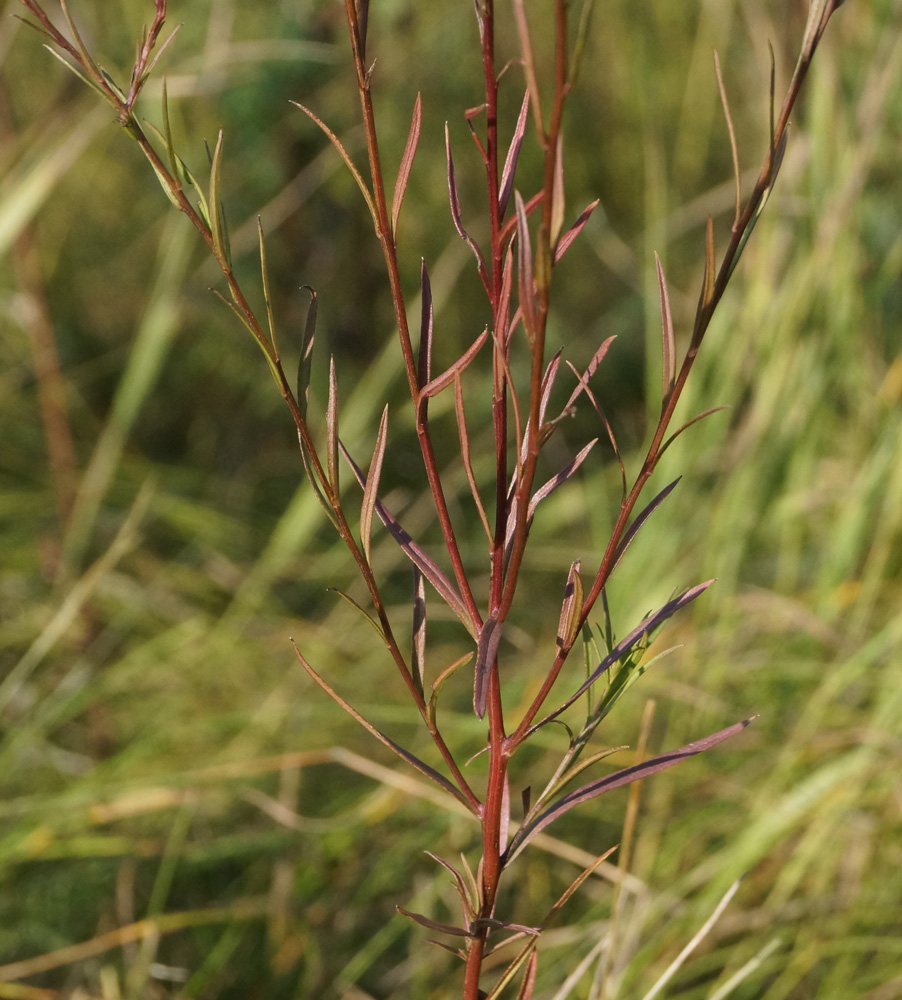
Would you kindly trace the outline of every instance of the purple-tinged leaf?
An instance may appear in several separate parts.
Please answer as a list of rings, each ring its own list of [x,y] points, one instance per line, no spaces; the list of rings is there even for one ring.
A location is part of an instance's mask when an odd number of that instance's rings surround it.
[[[517,164],[524,136],[529,107],[529,93],[527,89],[524,95],[514,134],[507,155],[502,173],[498,198],[499,218],[504,218],[513,188]]]
[[[509,864],[538,833],[574,807],[612,790],[646,778],[713,747],[739,733],[754,720],[754,716],[748,719],[681,747],[619,771],[584,786],[562,797],[527,826],[521,827],[514,836],[504,863]]]
[[[662,351],[663,361],[662,374],[664,399],[668,396],[673,387],[675,378],[675,337],[668,290],[665,276],[659,256],[655,253],[655,261],[659,291],[662,322]]]
[[[413,569],[414,585],[412,640],[411,671],[420,694],[423,695],[425,683],[426,620],[426,604],[424,578],[420,569],[415,564]]]
[[[513,6],[520,44],[521,55],[537,136],[541,144],[545,141],[545,133],[535,63],[527,17],[525,11],[524,0],[514,0]]]
[[[493,540],[493,533],[488,517],[478,486],[472,466],[470,444],[466,421],[463,398],[462,383],[460,377],[455,375],[455,411],[458,428],[461,453],[461,457],[472,495],[487,541],[491,548]]]
[[[587,206],[571,227],[567,230],[556,244],[553,255],[554,263],[557,264],[573,243],[588,222],[592,214],[600,201],[596,200]]]
[[[357,25],[357,35],[359,51],[361,62],[365,59],[368,26],[368,17],[370,0],[354,0],[354,5],[356,13]]]
[[[562,352],[560,348],[554,355],[546,367],[542,381],[539,414],[539,420],[540,428],[544,424],[545,416],[559,368]]]
[[[463,905],[465,918],[468,924],[474,919],[478,905],[478,899],[470,897],[469,889],[461,873],[447,861],[428,850],[425,853],[448,871],[453,877],[456,889]]]
[[[518,280],[519,304],[528,340],[530,344],[534,341],[537,331],[536,295],[532,251],[525,207],[518,191],[514,192],[517,223],[518,263]]]
[[[682,478],[678,477],[659,492],[634,520],[622,537],[616,549],[614,560],[611,571],[617,566],[629,546],[645,522],[659,505],[666,499]]]
[[[679,610],[701,595],[715,581],[711,579],[703,583],[687,589],[646,618],[612,649],[610,653],[601,661],[588,678],[569,699],[533,727],[537,729],[556,718],[568,708],[614,664],[623,658],[639,641],[644,636],[650,633]]]
[[[462,961],[466,962],[466,952],[462,949],[453,947],[444,942],[429,938],[427,942],[449,953]]]
[[[377,438],[363,496],[360,519],[360,532],[361,542],[366,560],[370,563],[370,550],[371,532],[373,515],[378,494],[378,488],[386,445],[387,429],[388,405],[383,410],[377,434]]]
[[[626,472],[621,453],[612,427],[603,410],[589,386],[587,381],[583,379],[568,360],[568,365],[580,381],[580,391],[585,392],[597,414],[602,421],[604,425],[615,456],[617,460],[621,478],[622,495],[625,499],[627,493]]]
[[[330,358],[328,402],[326,418],[327,432],[327,466],[330,486],[335,496],[339,495],[338,444],[338,413],[337,382],[335,370],[334,354]]]
[[[482,719],[485,715],[490,678],[497,659],[497,653],[504,628],[504,623],[491,615],[484,623],[480,632],[477,649],[477,656],[474,674],[474,711],[478,718]]]
[[[513,981],[519,971],[524,965],[529,963],[535,954],[539,933],[539,929],[532,929],[533,933],[529,935],[529,940],[505,969],[501,976],[484,1000],[499,1000],[506,989]]]
[[[501,229],[500,236],[500,241],[502,244],[511,239],[517,228],[518,224],[516,213],[504,223]],[[542,203],[544,199],[544,192],[540,191],[525,203],[525,211],[528,219],[533,213]]]
[[[570,365],[571,369],[577,377],[578,384],[571,394],[563,410],[568,411],[577,401],[580,395],[589,390],[589,382],[594,375],[617,336],[612,335],[605,340],[596,351],[582,375],[578,373],[574,367]]]
[[[476,630],[464,604],[454,586],[438,565],[412,538],[402,527],[378,497],[375,503],[375,511],[392,536],[415,566],[417,566],[471,635],[476,636]],[[343,444],[339,441],[341,451],[361,487],[365,489],[367,479]]]
[[[451,213],[455,228],[460,236],[470,247],[476,257],[480,276],[488,292],[489,288],[488,277],[482,252],[478,245],[466,231],[462,223],[460,205],[451,150],[449,129],[446,122],[445,130],[447,165],[447,175]]]
[[[290,101],[301,110],[324,132],[343,160],[350,171],[363,195],[369,210],[375,226],[379,228],[378,214],[371,194],[362,176],[339,138],[314,112],[305,106],[295,101]]]
[[[423,401],[436,395],[451,384],[471,363],[488,338],[489,331],[487,326],[464,354],[439,376],[431,381],[421,389],[418,398],[418,404],[422,404]]]
[[[586,444],[567,466],[541,486],[534,494],[530,500],[528,510],[528,517],[531,522],[538,505],[576,472],[597,442],[597,437]]]
[[[398,912],[424,927],[450,935],[464,937],[469,937],[473,936],[463,928],[435,921],[423,915],[408,910],[398,905],[396,908]]]
[[[460,802],[471,812],[473,808],[465,796],[446,778],[433,768],[393,741],[374,726],[336,692],[308,662],[292,639],[292,641],[298,660],[311,678],[321,689],[372,735],[405,761]]]
[[[431,380],[431,367],[434,324],[433,303],[431,289],[431,284],[425,262],[421,261],[421,319],[417,369],[418,387],[421,391]]]
[[[551,219],[551,229],[550,234],[551,246],[555,246],[562,230],[565,211],[565,193],[563,147],[563,133],[559,131],[557,139],[553,181]]]
[[[501,340],[503,347],[507,352],[517,320],[509,322],[510,303],[513,281],[513,253],[512,248],[508,246],[505,257],[499,306],[497,313],[499,323],[501,327],[496,333]]]
[[[711,408],[697,415],[685,423],[674,432],[664,443],[659,450],[657,458],[659,459],[664,452],[683,432],[696,423],[712,414],[726,409],[730,409],[730,405],[723,405]]]
[[[557,636],[557,648],[569,648],[577,632],[583,600],[583,586],[580,574],[580,560],[576,560],[571,564],[565,589],[565,597],[562,605]]]
[[[422,122],[422,107],[421,96],[418,92],[415,104],[407,142],[402,157],[392,199],[391,218],[392,236],[397,241],[397,228],[403,200],[405,195],[420,135]]]

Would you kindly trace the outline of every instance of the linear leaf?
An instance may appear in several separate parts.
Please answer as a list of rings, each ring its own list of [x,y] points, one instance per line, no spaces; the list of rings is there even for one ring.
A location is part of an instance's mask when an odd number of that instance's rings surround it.
[[[459,235],[471,249],[476,257],[480,276],[488,291],[488,279],[483,254],[478,245],[462,226],[461,211],[451,150],[449,129],[446,122],[445,129],[447,168],[447,180],[449,192],[449,200],[453,223]]]
[[[564,172],[563,143],[563,133],[559,131],[557,140],[553,182],[550,238],[552,247],[555,246],[563,226],[566,203]]]
[[[419,403],[436,395],[449,385],[468,367],[488,338],[488,327],[486,327],[464,354],[438,377],[432,380],[420,390],[418,399]]]
[[[311,299],[306,318],[298,364],[297,379],[297,402],[302,416],[306,417],[309,400],[309,388],[312,364],[312,354],[315,336],[318,301],[316,292],[310,285],[302,285],[301,289],[309,292]]]
[[[384,641],[385,639],[385,634],[380,624],[355,600],[337,587],[329,587],[327,590],[335,593],[359,612],[369,623]]]
[[[455,413],[458,427],[461,456],[473,500],[489,546],[493,543],[493,533],[484,504],[481,497],[472,464],[470,444],[464,406],[462,384],[459,374],[455,374]]]
[[[703,291],[703,307],[707,307],[713,299],[716,276],[713,219],[709,214],[706,227],[706,248],[705,275]]]
[[[562,236],[555,246],[553,258],[555,265],[560,260],[584,228],[598,204],[600,200],[595,200],[588,205],[574,223]]]
[[[386,445],[387,429],[388,405],[384,408],[377,435],[377,439],[364,490],[360,521],[361,542],[367,561],[370,562],[370,540],[373,515]]]
[[[638,532],[657,507],[666,499],[678,483],[682,477],[678,477],[659,492],[634,520],[622,537],[616,549],[612,571],[621,559]]]
[[[301,110],[324,132],[343,160],[350,171],[363,195],[377,230],[379,229],[378,215],[370,192],[362,176],[339,138],[313,111],[296,101],[290,101]]]
[[[465,797],[447,778],[396,743],[374,726],[335,691],[306,660],[293,640],[292,641],[298,660],[315,683],[367,731],[413,767],[463,804],[472,812],[472,807]]]
[[[168,95],[166,78],[164,77],[162,83],[162,132],[164,140],[170,172],[173,178],[178,178],[178,170],[171,132],[171,126],[168,105]]]
[[[277,358],[279,355],[271,297],[264,235],[261,218],[258,214],[257,219],[259,250],[261,265],[261,279],[271,344]]]
[[[484,623],[480,633],[477,650],[477,657],[474,675],[474,711],[478,718],[482,719],[485,715],[490,677],[497,658],[497,652],[504,629],[504,623],[491,615]]]
[[[525,207],[519,192],[514,192],[517,223],[519,304],[528,340],[532,344],[537,332],[536,295],[532,251]]]
[[[428,850],[424,852],[450,873],[454,879],[455,887],[462,902],[468,921],[472,920],[475,916],[478,903],[478,898],[471,898],[469,888],[461,873],[447,861]]]
[[[588,390],[589,382],[599,367],[615,339],[617,335],[612,335],[603,341],[583,373],[579,374],[571,365],[571,369],[577,377],[578,384],[571,394],[562,412],[570,410],[582,393]]]
[[[413,570],[414,586],[412,636],[411,672],[416,682],[420,695],[424,695],[425,677],[426,625],[426,603],[424,581],[424,577],[420,569],[415,564]]]
[[[421,96],[418,92],[415,104],[409,134],[401,160],[392,199],[391,218],[392,236],[396,241],[399,216],[406,191],[420,135],[422,120],[422,107]]]
[[[223,130],[219,129],[216,145],[211,158],[211,168],[209,197],[211,232],[215,249],[227,263],[231,265],[228,231],[221,199],[221,179],[223,144]]]
[[[687,589],[645,619],[611,650],[574,694],[533,728],[539,728],[558,716],[571,705],[615,663],[623,658],[642,637],[656,629],[674,614],[702,594],[715,580],[711,579],[703,583]]]
[[[692,418],[677,429],[662,445],[658,453],[658,459],[662,455],[667,448],[687,429],[703,419],[717,412],[731,408],[729,403],[706,410]]]
[[[412,538],[402,527],[381,501],[377,498],[375,508],[377,514],[390,533],[411,561],[416,565],[469,632],[475,637],[475,628],[460,596],[449,579],[435,562]],[[365,488],[367,479],[341,441],[337,444],[361,487]]]
[[[498,198],[499,210],[499,217],[503,219],[506,212],[510,197],[513,189],[517,164],[524,136],[529,109],[529,91],[527,90],[524,95],[513,137],[506,158],[502,173]]]
[[[329,387],[326,419],[327,429],[327,466],[330,485],[335,496],[339,495],[338,442],[338,411],[337,382],[335,368],[334,355],[330,355]]]
[[[433,306],[431,284],[425,262],[421,261],[421,320],[417,367],[418,386],[421,390],[431,381],[431,368],[434,325]]]
[[[741,179],[736,134],[721,70],[719,56],[716,49],[714,49],[714,60],[717,83],[728,130],[732,158],[735,186],[735,210],[733,226],[735,230],[741,215]]]
[[[753,716],[701,739],[614,773],[584,786],[564,796],[527,826],[521,827],[514,836],[504,861],[508,865],[539,832],[574,807],[612,790],[646,778],[713,747],[739,733],[757,717]]]
[[[675,381],[675,337],[669,297],[666,280],[659,256],[655,253],[655,260],[660,300],[660,306],[662,321],[662,349],[663,363],[662,367],[663,395],[666,399],[672,389]]]
[[[571,564],[565,589],[565,597],[562,605],[557,636],[557,644],[559,648],[569,647],[577,631],[583,600],[583,586],[580,574],[580,560],[576,560]]]
[[[424,927],[454,936],[469,937],[473,936],[466,930],[457,926],[441,923],[433,920],[423,915],[408,910],[398,905],[396,908],[398,912]]]
[[[517,995],[517,1000],[529,1000],[533,997],[537,972],[538,960],[538,953],[534,950],[529,957],[520,989]]]

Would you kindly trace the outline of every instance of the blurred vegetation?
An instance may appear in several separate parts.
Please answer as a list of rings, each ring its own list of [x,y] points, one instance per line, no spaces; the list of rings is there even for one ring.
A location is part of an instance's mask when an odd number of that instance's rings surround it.
[[[91,94],[43,50],[8,2],[0,26],[0,421],[0,531],[0,998],[453,997],[453,961],[397,914],[396,903],[445,918],[454,896],[424,848],[450,855],[471,847],[475,828],[371,744],[297,669],[288,636],[372,719],[415,748],[426,746],[370,633],[326,587],[356,585],[302,478],[292,429],[257,350],[207,289],[218,277],[191,228],[169,207],[145,162]],[[902,2],[875,0],[842,8],[816,60],[776,192],[705,343],[682,412],[731,403],[674,445],[655,480],[684,479],[620,566],[609,601],[621,632],[675,588],[717,575],[719,584],[664,632],[660,646],[682,645],[645,678],[604,739],[634,745],[647,700],[655,701],[649,752],[680,744],[757,711],[762,717],[737,741],[645,783],[620,896],[607,876],[589,882],[544,943],[539,996],[588,998],[608,972],[607,999],[642,997],[740,874],[749,873],[724,917],[664,993],[687,1000],[890,1000],[902,996],[902,615],[902,205],[898,137],[902,128]],[[602,207],[561,268],[552,335],[583,365],[602,338],[619,335],[597,385],[626,453],[642,444],[646,385],[659,385],[659,319],[652,251],[665,260],[677,323],[691,315],[703,261],[703,221],[712,212],[721,238],[732,212],[729,148],[710,58],[718,47],[736,121],[743,169],[756,169],[767,147],[768,39],[775,45],[778,94],[791,69],[808,4],[781,0],[609,1],[598,5],[570,118],[568,201],[573,216],[594,196]],[[325,352],[337,352],[345,438],[352,450],[369,450],[382,400],[404,399],[379,257],[354,184],[292,98],[314,108],[358,154],[361,143],[340,3],[197,0],[171,10],[186,25],[164,59],[177,144],[198,175],[206,163],[202,140],[225,128],[225,189],[234,255],[256,288],[256,213],[265,223],[282,344],[298,343],[309,283],[320,293],[320,350],[312,394],[322,407]],[[385,162],[398,162],[416,92],[423,91],[424,127],[400,235],[412,287],[423,256],[433,273],[439,356],[485,325],[477,278],[448,214],[441,128],[449,119],[465,215],[479,220],[480,175],[462,113],[481,99],[474,19],[467,3],[374,2],[369,32]],[[542,605],[549,586],[557,596],[572,558],[591,560],[608,535],[619,487],[614,463],[604,457],[542,508],[530,557],[536,621],[508,631],[522,649],[522,697],[553,642],[558,610]],[[521,919],[538,918],[583,860],[622,840],[627,795],[619,793],[586,810],[525,856],[511,891]],[[150,4],[133,0],[80,1],[75,12],[114,78],[123,76]],[[409,420],[398,406],[383,481],[410,531],[434,538]],[[463,748],[482,741],[464,680],[446,710]],[[392,543],[379,536],[375,557],[405,603],[410,577]],[[592,428],[583,414],[554,442],[560,459]],[[464,544],[481,545],[477,524],[459,506]],[[520,781],[544,763],[535,747],[518,760]],[[143,114],[157,122],[160,79],[148,86]],[[461,636],[441,623],[432,630],[456,656]],[[516,114],[520,85],[511,67],[507,112]]]

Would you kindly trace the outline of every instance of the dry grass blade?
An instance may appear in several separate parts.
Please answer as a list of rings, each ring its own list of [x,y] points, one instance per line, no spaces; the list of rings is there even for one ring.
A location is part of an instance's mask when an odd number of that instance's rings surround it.
[[[401,160],[392,199],[391,218],[392,236],[396,240],[400,214],[419,140],[422,122],[422,108],[421,95],[417,94],[409,134]]]
[[[377,438],[364,490],[360,519],[360,530],[361,542],[366,559],[370,562],[370,543],[373,515],[378,495],[378,489],[386,446],[387,432],[388,404],[386,404],[381,417]]]
[[[543,921],[543,927],[548,925],[554,917],[566,904],[573,895],[582,885],[617,849],[617,844],[599,856],[578,875],[576,879],[572,882],[551,908]]]
[[[676,364],[675,351],[675,337],[668,290],[665,276],[659,256],[655,253],[655,261],[659,291],[662,322],[662,345],[663,367],[662,371],[663,387],[663,397],[665,400],[673,388],[675,377]]]

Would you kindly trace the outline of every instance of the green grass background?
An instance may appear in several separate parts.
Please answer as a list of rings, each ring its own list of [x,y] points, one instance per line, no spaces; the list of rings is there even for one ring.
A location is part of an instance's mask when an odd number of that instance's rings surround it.
[[[429,748],[371,631],[325,588],[358,586],[303,482],[294,434],[257,350],[208,290],[218,273],[109,112],[19,24],[14,0],[0,18],[0,539],[0,998],[453,998],[456,968],[395,905],[456,920],[454,892],[423,849],[451,858],[476,846],[474,824],[439,803],[299,672],[288,637],[372,720],[420,754]],[[537,996],[642,998],[740,874],[748,874],[724,916],[662,994],[687,1000],[891,1000],[902,995],[902,614],[902,246],[899,136],[902,131],[902,3],[853,0],[833,22],[792,127],[782,178],[707,338],[680,412],[732,404],[682,437],[650,485],[684,477],[618,568],[609,598],[620,635],[674,589],[716,576],[719,583],[667,628],[660,645],[682,647],[648,674],[600,738],[634,747],[646,702],[655,701],[649,752],[679,745],[756,712],[761,717],[736,741],[645,783],[628,872],[617,906],[609,879],[591,879],[544,940]],[[775,48],[778,93],[788,80],[808,4],[781,0],[599,1],[581,79],[569,109],[568,214],[600,196],[595,218],[560,269],[550,342],[584,365],[603,337],[619,336],[597,383],[633,472],[660,382],[655,249],[667,268],[678,330],[692,320],[708,212],[723,246],[733,207],[729,148],[710,57],[719,48],[736,123],[746,192],[767,146],[768,39]],[[266,226],[276,312],[286,357],[297,350],[309,283],[320,292],[320,320],[313,409],[322,412],[326,353],[337,353],[345,441],[362,456],[370,449],[383,400],[392,403],[392,436],[383,481],[410,531],[434,542],[378,254],[357,190],[320,134],[288,100],[312,105],[362,157],[341,4],[196,0],[171,7],[184,29],[164,60],[178,148],[199,176],[218,127],[225,128],[225,196],[234,253],[247,287],[256,290],[256,213]],[[461,112],[481,99],[470,3],[372,2],[370,42],[385,164],[398,163],[416,91],[424,93],[424,131],[400,230],[405,281],[414,294],[421,255],[430,264],[437,307],[437,355],[447,362],[486,322],[475,272],[448,214],[441,130],[449,119],[466,218],[480,235],[481,175]],[[601,445],[577,481],[545,503],[535,525],[509,683],[511,714],[530,695],[548,658],[569,562],[597,560],[616,511],[619,476]],[[580,856],[622,841],[627,793],[589,804],[518,861],[503,903],[519,922],[536,921],[579,870]],[[80,1],[74,9],[105,66],[121,81],[150,4],[129,0]],[[449,409],[438,402],[434,419],[467,558],[481,557],[480,531],[466,503]],[[74,462],[50,463],[39,401],[40,386],[66,399]],[[465,756],[483,740],[462,678],[440,715],[453,746]],[[402,623],[410,577],[393,544],[377,533],[374,554]],[[540,784],[565,736],[549,731],[516,761],[516,782]],[[585,413],[556,436],[547,469],[559,468],[597,428]],[[459,632],[436,611],[429,668],[436,671],[464,649]],[[34,339],[45,330],[61,355],[62,388],[38,378]],[[484,380],[470,382],[474,440],[486,443]],[[115,930],[152,917],[159,933],[121,942]],[[521,85],[512,66],[504,99],[509,133]],[[141,113],[158,122],[159,78],[148,87]],[[477,446],[477,469],[488,472],[491,452]],[[538,167],[524,159],[524,189]]]

